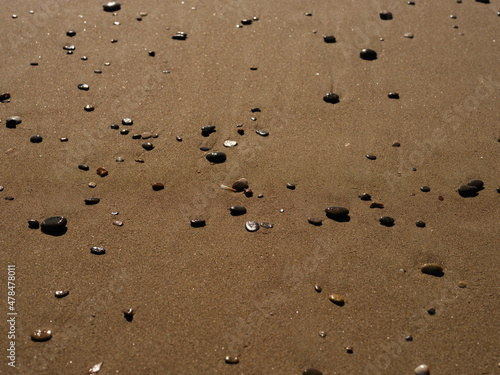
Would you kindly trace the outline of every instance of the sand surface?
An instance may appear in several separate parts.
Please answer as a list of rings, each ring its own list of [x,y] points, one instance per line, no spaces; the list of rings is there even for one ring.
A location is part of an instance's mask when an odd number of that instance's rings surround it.
[[[0,103],[0,262],[5,286],[8,264],[16,265],[16,369],[2,354],[1,374],[85,374],[95,363],[104,362],[100,374],[300,374],[309,367],[327,374],[413,374],[414,367],[427,363],[432,374],[500,374],[499,230],[500,84],[500,2],[416,0],[413,7],[405,1],[226,1],[124,1],[115,16],[102,10],[103,1],[46,1],[2,2],[0,17],[0,92],[10,92],[10,103]],[[27,227],[28,219],[42,220],[59,214],[68,218],[67,233],[55,237]],[[472,179],[482,179],[485,188],[474,198],[461,198],[456,189]],[[219,188],[243,177],[249,180],[253,198]],[[324,209],[333,205],[350,209],[350,222],[339,222],[326,218]],[[7,289],[3,288],[1,338],[2,350],[8,349]],[[226,163],[210,165],[201,146],[227,153]],[[444,268],[443,278],[421,273],[420,266],[435,262]],[[30,333],[39,328],[50,329],[54,336],[47,342],[33,342]],[[251,233],[244,228],[247,220],[272,223],[275,227]],[[357,197],[366,191],[385,207],[379,210]],[[364,61],[358,55],[364,47],[377,51],[378,60]],[[234,204],[247,207],[245,216],[232,217],[227,209]],[[6,117],[20,115],[23,121],[14,129],[6,128]],[[330,90],[341,97],[338,104],[325,103],[322,98]],[[394,227],[381,226],[377,220],[384,214],[395,218]],[[343,296],[346,304],[340,308],[328,300],[331,293]],[[202,137],[201,126],[216,125],[216,133]],[[205,218],[205,228],[191,228],[190,219]],[[157,139],[132,139],[132,134],[157,133]],[[391,10],[394,18],[386,22],[378,17],[381,10]],[[104,256],[90,254],[92,245],[106,248]],[[323,226],[309,225],[308,217],[323,217]],[[259,21],[237,28],[243,18],[259,17]],[[109,127],[115,123],[130,130],[127,136]],[[124,319],[123,309],[135,310],[133,322]],[[171,39],[178,30],[188,34],[185,41]],[[84,205],[87,197],[100,197],[98,205]],[[239,364],[226,364],[225,356],[238,356]],[[337,43],[325,44],[323,35],[335,35]],[[105,178],[95,174],[100,165],[110,172]],[[224,140],[237,140],[237,147],[224,148]],[[68,289],[69,295],[58,300],[53,294]],[[35,133],[43,137],[41,144],[29,142]],[[165,183],[165,190],[153,191],[154,182]],[[155,148],[148,152],[140,146],[149,140]],[[122,126],[121,119],[133,118],[133,126]],[[75,45],[74,54],[67,55],[64,45]],[[387,98],[391,91],[399,92],[400,100]],[[77,89],[79,83],[89,84],[89,92]],[[260,129],[270,132],[267,138],[255,134]],[[89,164],[90,171],[78,170],[78,164]],[[419,219],[427,223],[424,229],[414,225]],[[88,103],[96,108],[91,113],[83,110]],[[244,135],[236,133],[241,123]]]

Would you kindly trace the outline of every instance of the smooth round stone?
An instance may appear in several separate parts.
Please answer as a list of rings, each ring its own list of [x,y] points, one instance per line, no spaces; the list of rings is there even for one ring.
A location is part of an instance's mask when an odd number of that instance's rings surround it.
[[[183,139],[181,138],[183,137],[177,136],[176,135],[176,139],[178,142],[182,142]]]
[[[86,91],[90,90],[89,89],[89,85],[87,84],[78,84],[78,89]]]
[[[389,216],[383,216],[379,218],[380,225],[381,224],[388,227],[393,226],[395,223],[395,219]]]
[[[237,145],[238,143],[235,141],[229,140],[225,140],[227,141],[224,141],[223,145],[226,147],[233,147]]]
[[[145,150],[149,151],[153,149],[154,147],[152,143],[150,142],[145,142],[147,143],[143,143],[142,146]]]
[[[87,56],[83,56],[82,55],[81,60],[86,61],[88,59]]]
[[[436,311],[435,308],[430,308],[428,309],[427,310],[428,314],[431,315],[435,315]]]
[[[260,226],[263,228],[270,229],[274,227],[275,226],[271,223],[267,222],[263,222],[259,224],[261,225]]]
[[[321,226],[322,224],[322,219],[320,218],[314,217],[310,217],[309,219],[308,217],[308,222],[313,225],[317,226]]]
[[[251,197],[253,196],[253,192],[250,188],[246,188],[245,190],[244,188],[244,193],[246,197]]]
[[[264,130],[257,130],[256,133],[261,136],[266,137],[269,135],[269,132]]]
[[[391,12],[386,10],[382,11],[381,11],[379,15],[382,20],[392,20],[393,18],[393,16]]]
[[[229,209],[231,214],[234,216],[237,216],[245,214],[247,211],[245,207],[241,206],[231,206]]]
[[[1,93],[0,96],[0,102],[8,102],[11,97],[11,94],[7,92],[5,93]]]
[[[155,55],[155,51],[148,51],[148,55],[152,57],[156,56]]]
[[[100,198],[92,197],[90,198],[86,198],[84,201],[86,205],[94,205],[99,203],[100,202]]]
[[[135,133],[137,134],[134,134],[132,135],[132,139],[139,139],[141,138],[141,134]],[[128,134],[128,129],[127,132]]]
[[[473,186],[477,188],[479,190],[483,189],[484,185],[483,181],[478,179],[472,179],[474,180],[470,180],[467,184],[469,186]]]
[[[7,196],[3,199],[10,201],[13,201],[14,199],[14,197],[12,196]]]
[[[6,119],[6,127],[9,128],[16,128],[17,125],[21,124],[22,120],[20,116],[11,116]]]
[[[354,350],[352,346],[348,346],[346,347],[345,348],[346,352],[350,354],[352,354]]]
[[[479,189],[475,186],[467,185],[461,185],[458,189],[458,193],[463,197],[473,197],[477,195]]]
[[[177,40],[186,40],[187,36],[187,34],[185,32],[179,31],[177,32],[176,33],[176,34],[172,36],[172,39]]]
[[[325,43],[336,43],[336,38],[332,35],[327,35],[329,36],[324,36],[323,38]]]
[[[424,264],[421,268],[421,272],[425,274],[428,274],[433,276],[440,277],[444,275],[444,271],[443,267],[437,264]]]
[[[429,375],[430,373],[429,366],[422,364],[415,368],[414,371],[415,375]]]
[[[210,150],[210,147],[206,146],[201,146],[200,149],[201,151],[205,151],[205,152]]]
[[[256,221],[247,221],[245,224],[245,226],[246,230],[250,232],[254,232],[258,230],[259,230],[260,226],[259,225]]]
[[[122,119],[122,125],[129,125],[127,126],[133,125],[133,120],[130,118],[126,118]]]
[[[66,35],[70,37],[74,37],[76,34],[76,32],[72,30],[69,31],[68,32],[67,30]]]
[[[327,103],[334,104],[339,103],[340,99],[338,94],[331,92],[329,92],[323,96],[323,100]]]
[[[117,124],[113,124],[109,127],[114,130],[115,130],[119,129],[119,125]]]
[[[67,223],[67,219],[63,216],[55,216],[47,218],[41,223],[41,227],[42,231],[49,233],[56,233],[64,231],[66,228]]]
[[[204,227],[206,225],[206,221],[203,219],[199,218],[195,218],[190,221],[192,227]]]
[[[390,92],[388,95],[389,98],[392,99],[399,99],[399,94],[396,92]]]
[[[364,201],[368,201],[371,200],[371,195],[367,193],[362,193],[364,194],[359,195],[359,198]]]
[[[93,73],[98,74],[102,74],[102,70],[98,69],[97,69],[93,71],[95,72]]]
[[[236,191],[239,192],[244,191],[244,190],[249,188],[249,183],[247,179],[243,178],[241,178],[232,184],[232,188]]]
[[[362,51],[360,53],[360,57],[364,60],[369,60],[369,61],[377,59],[377,54],[374,50],[368,49],[362,49]]]
[[[84,108],[85,111],[89,112],[94,111],[94,106],[90,105],[86,105]]]
[[[410,335],[406,337],[405,340],[409,342],[413,341],[413,337]]]
[[[214,163],[222,163],[226,161],[226,154],[223,152],[211,152],[206,155],[206,158],[209,162]]]
[[[92,247],[91,247],[90,251],[92,252],[90,253],[97,255],[101,255],[105,254],[106,251],[105,250],[103,247],[99,247],[96,246]]]
[[[323,374],[320,370],[313,368],[306,368],[302,373],[302,375],[323,375]]]
[[[61,137],[60,140],[62,142],[67,142],[68,140],[68,138],[66,137]]]
[[[317,293],[321,293],[322,291],[322,287],[319,285],[315,285],[315,290]]]
[[[329,300],[335,304],[339,306],[343,306],[345,303],[345,301],[343,297],[337,294],[332,294],[329,296]]]
[[[467,284],[465,282],[461,281],[458,283],[458,287],[461,288],[466,288]]]
[[[319,331],[318,334],[320,337],[325,338],[327,335],[325,331]]]
[[[215,132],[215,127],[214,125],[210,125],[208,126],[204,126],[201,128],[202,134],[203,136],[207,136],[214,132]]]
[[[4,187],[2,186],[0,186],[0,191],[3,191],[4,189]]]
[[[367,159],[372,160],[376,160],[377,157],[376,156],[371,154],[367,154],[366,157]]]
[[[33,143],[41,143],[43,141],[43,137],[39,135],[35,135],[30,137],[30,142]]]
[[[225,358],[225,362],[228,364],[238,364],[239,362],[239,358],[236,356],[226,356]]]
[[[117,2],[109,2],[103,5],[103,10],[107,12],[113,12],[117,11],[121,9],[121,4]]]
[[[122,225],[123,227],[123,222],[121,221],[115,220],[114,222],[113,220],[113,225],[121,227]]]
[[[296,187],[295,184],[291,183],[287,183],[287,188],[291,190],[295,190]]]
[[[60,290],[55,292],[55,297],[58,298],[62,298],[66,297],[69,293],[69,291],[65,290]]]
[[[50,340],[52,338],[52,334],[51,330],[41,329],[36,329],[31,335],[31,339],[34,341],[41,342]]]
[[[88,186],[91,188],[94,188],[98,185],[94,182],[89,182]]]
[[[152,133],[148,132],[144,132],[141,134],[141,138],[144,139],[148,139],[152,137]]]
[[[404,36],[406,38],[413,39],[414,37],[413,33],[405,33]]]
[[[426,225],[426,223],[422,221],[417,221],[416,224],[417,227],[424,228]]]
[[[431,190],[429,186],[423,186],[419,189],[423,192],[430,192],[430,190]]]
[[[261,112],[261,109],[258,107],[252,107],[251,110],[252,113],[259,112]]]
[[[35,220],[31,219],[33,220],[28,220],[28,227],[31,229],[38,229],[40,225],[38,220]]]
[[[80,164],[79,163],[78,167],[80,170],[87,171],[89,170],[89,166],[88,165]]]
[[[345,207],[341,207],[333,206],[334,207],[329,207],[325,209],[325,210],[327,217],[334,219],[340,219],[347,218],[349,214],[349,210]]]
[[[400,147],[400,145],[401,147],[400,142],[394,142],[392,145],[392,147]]]
[[[384,208],[384,204],[379,202],[373,202],[370,204],[370,208]]]
[[[157,182],[152,185],[152,189],[155,191],[158,191],[164,189],[164,184],[159,182]]]
[[[241,22],[242,25],[250,25],[252,24],[252,20],[250,19],[242,19]]]

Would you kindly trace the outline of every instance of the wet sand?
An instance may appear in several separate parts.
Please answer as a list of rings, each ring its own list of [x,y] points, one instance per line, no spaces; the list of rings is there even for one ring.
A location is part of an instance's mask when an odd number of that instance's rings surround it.
[[[311,367],[328,374],[412,374],[415,367],[427,363],[431,374],[495,374],[499,371],[498,335],[499,283],[499,119],[500,81],[498,40],[500,3],[416,0],[413,6],[404,1],[340,2],[195,1],[166,4],[160,1],[124,2],[116,15],[102,11],[103,2],[50,0],[43,5],[31,1],[3,5],[0,19],[2,68],[0,91],[11,93],[10,103],[0,103],[0,246],[1,266],[16,265],[16,369],[10,368],[4,355],[0,371],[7,374],[81,374],[103,360],[101,374],[299,374]],[[68,232],[54,237],[28,227],[28,220],[65,215]],[[475,198],[462,198],[456,190],[471,179],[484,180],[484,188]],[[327,218],[324,210],[331,205],[349,208],[351,220],[341,223]],[[253,197],[219,188],[243,177],[248,179]],[[227,154],[225,163],[210,164],[200,146]],[[445,268],[442,278],[421,273],[420,266],[433,262]],[[274,227],[250,233],[244,227],[248,220],[273,223]],[[33,342],[31,332],[45,328],[54,334],[48,342]],[[374,49],[379,57],[372,62],[358,57],[362,48]],[[385,207],[377,210],[358,197],[365,192]],[[6,128],[6,118],[17,114],[23,121],[14,129]],[[330,91],[339,94],[340,102],[332,105],[321,98]],[[382,214],[395,218],[395,226],[385,227],[377,221]],[[246,215],[230,216],[229,206],[246,206]],[[328,299],[330,294],[341,294],[346,304],[338,307]],[[203,138],[200,127],[215,124],[216,132]],[[132,139],[132,134],[157,133],[157,139]],[[206,227],[191,228],[192,218],[206,219]],[[6,322],[0,328],[3,346],[8,347]],[[380,20],[379,11],[392,10],[393,20]],[[321,227],[308,224],[308,217],[324,218]],[[90,253],[93,245],[106,248],[104,256]],[[130,323],[122,312],[131,307],[136,314]],[[171,39],[178,30],[188,34],[185,41]],[[113,123],[131,131],[126,135],[110,128]],[[88,197],[101,198],[97,205],[84,205]],[[260,18],[238,29],[242,18]],[[101,165],[110,172],[103,178],[95,173]],[[53,293],[68,289],[69,295],[58,300]],[[222,146],[227,139],[239,142],[233,149]],[[239,364],[226,364],[225,356],[238,357]],[[324,43],[324,35],[334,35],[337,43]],[[122,118],[133,118],[133,126],[121,126]],[[146,152],[141,145],[150,140],[155,149]],[[30,136],[42,135],[42,143],[30,143]],[[161,191],[151,189],[156,181],[166,185]],[[71,56],[63,49],[64,45],[76,46]],[[254,133],[261,129],[270,132],[266,138]],[[89,84],[89,91],[78,90],[79,83]],[[400,99],[388,99],[391,91],[399,93]],[[89,172],[78,169],[79,163],[89,165]],[[414,225],[419,219],[426,223],[425,229]],[[86,104],[96,107],[92,112],[83,111]]]

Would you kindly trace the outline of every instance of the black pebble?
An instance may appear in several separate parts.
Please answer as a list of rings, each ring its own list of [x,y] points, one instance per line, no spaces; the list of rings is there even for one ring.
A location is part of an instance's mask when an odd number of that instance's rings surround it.
[[[172,39],[177,40],[186,40],[187,36],[187,34],[181,31],[178,31],[173,37],[172,35]]]
[[[491,2],[488,0],[476,0],[476,2],[481,3],[488,4]]]
[[[339,103],[339,95],[335,93],[330,92],[323,96],[323,100],[328,103],[333,104]]]
[[[29,220],[28,223],[29,228],[32,229],[38,229],[40,225],[38,220]]]
[[[55,297],[57,298],[61,298],[66,297],[69,293],[69,291],[65,290],[59,290],[61,291],[56,291],[55,293]]]
[[[430,192],[430,190],[431,190],[429,186],[423,186],[419,189],[423,192]]]
[[[257,107],[253,107],[252,109],[251,107],[251,112],[253,113],[257,112],[261,112],[261,109]]]
[[[484,184],[482,180],[477,179],[473,179],[467,183],[467,185],[476,187],[479,190],[477,191],[483,190],[484,186]]]
[[[87,171],[89,170],[89,166],[88,165],[80,164],[79,163],[78,168],[81,170]]]
[[[153,149],[154,147],[152,143],[150,142],[146,142],[142,144],[142,146],[145,150],[149,151]]]
[[[412,341],[413,341],[413,337],[410,335],[406,337],[405,340],[409,342]]]
[[[364,60],[373,60],[377,59],[377,54],[374,50],[368,49],[363,49],[360,53],[360,57]]]
[[[395,223],[395,219],[389,216],[381,216],[379,220],[380,224],[384,225],[385,226],[390,227],[394,225]]]
[[[328,207],[325,209],[326,215],[329,218],[338,221],[348,221],[349,219],[349,211],[347,208],[334,206],[335,207]]]
[[[247,211],[245,207],[241,206],[231,206],[229,210],[230,210],[231,215],[236,216],[242,215],[246,213]]]
[[[422,221],[417,221],[416,224],[417,227],[424,228],[426,225],[426,223]]]
[[[103,247],[99,247],[93,246],[95,247],[91,247],[90,251],[92,252],[90,253],[97,255],[101,255],[105,254],[106,251],[105,250]]]
[[[121,9],[121,4],[117,2],[109,2],[103,5],[103,10],[107,12],[113,12],[117,11]]]
[[[89,90],[89,86],[86,84],[78,84],[78,89],[87,91]]]
[[[110,127],[110,128],[115,130],[119,129],[119,125],[117,124],[112,124]]]
[[[366,157],[367,159],[372,160],[376,160],[376,156],[375,155],[367,154]]]
[[[38,135],[35,135],[30,137],[30,142],[33,143],[41,143],[43,139],[42,136]]]
[[[242,19],[241,22],[241,24],[246,25],[250,25],[252,24],[252,20],[250,19]]]
[[[9,102],[9,100],[11,97],[10,93],[4,93],[0,94],[0,102],[5,103]]]
[[[202,136],[206,137],[215,132],[215,126],[211,125],[209,126],[204,126],[201,128],[201,132]]]
[[[62,234],[66,231],[67,219],[63,216],[55,216],[47,218],[41,223],[41,228],[42,232],[55,235]]]
[[[359,198],[364,201],[368,201],[371,200],[371,195],[367,193],[364,193],[360,195]]]
[[[383,20],[392,20],[393,18],[393,16],[391,12],[385,10],[380,12],[380,18]]]
[[[463,197],[474,197],[478,195],[478,189],[476,186],[466,185],[461,185],[458,189],[458,193]]]
[[[126,135],[130,132],[129,131],[128,129],[121,129],[120,132],[120,134],[125,135]]]
[[[326,36],[323,37],[325,43],[336,43],[336,38],[334,36],[330,35]]]
[[[436,311],[435,308],[429,308],[427,311],[429,315],[434,315]]]
[[[391,145],[394,147],[400,147],[400,143],[399,142],[395,142]]]
[[[132,137],[132,139],[139,139],[141,138],[141,134],[135,133],[137,134],[133,134]]]
[[[100,202],[100,198],[92,197],[90,198],[86,198],[84,201],[86,205],[94,205],[99,203]]]
[[[155,55],[155,51],[149,51],[148,54],[149,56],[154,57]]]
[[[190,221],[192,227],[203,227],[207,224],[206,223],[204,219],[196,218]]]
[[[86,105],[84,108],[85,111],[89,112],[94,111],[94,107],[91,105]]]
[[[295,190],[296,187],[295,184],[291,183],[287,183],[287,188],[291,190]]]
[[[133,308],[132,310],[131,308],[124,311],[123,310],[124,316],[124,317],[128,322],[132,322],[133,321],[134,313]]]
[[[67,31],[66,34],[67,36],[72,37],[76,35],[76,32],[71,30],[72,31]]]
[[[399,99],[399,94],[396,92],[390,92],[388,95],[389,98],[392,99]]]
[[[206,158],[209,162],[214,163],[222,163],[226,161],[226,154],[223,152],[211,152],[206,155]]]
[[[179,142],[183,141],[182,140],[182,137],[178,136],[176,136],[176,140]]]
[[[3,199],[11,201],[15,199],[14,198],[13,196],[7,196]]]
[[[6,119],[6,127],[9,128],[16,128],[16,126],[20,124],[22,121],[21,117],[17,116],[11,116]]]

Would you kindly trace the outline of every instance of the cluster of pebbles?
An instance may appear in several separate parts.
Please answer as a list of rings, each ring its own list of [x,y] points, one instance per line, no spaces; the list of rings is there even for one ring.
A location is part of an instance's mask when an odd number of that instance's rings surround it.
[[[30,219],[27,224],[30,229],[39,229],[47,235],[60,236],[66,234],[68,221],[65,216],[53,216],[44,219],[41,223],[36,219]],[[329,206],[324,209],[325,217],[335,222],[346,223],[351,220],[351,213],[348,208],[339,206]],[[465,184],[460,186],[457,191],[461,197],[475,197],[484,187],[484,182],[478,179],[474,179]],[[250,198],[254,195],[247,179],[242,178],[234,182],[231,186],[221,185],[221,188],[231,193],[241,193]],[[220,150],[212,151],[208,146],[201,146],[201,151],[207,152],[204,156],[208,163],[215,165],[224,163],[227,159],[226,153]],[[143,141],[140,146],[146,151],[153,151],[155,147],[150,139],[158,138],[158,134],[146,131],[132,134],[131,138]],[[420,266],[421,274],[437,277],[443,277],[445,273],[442,265],[433,263]],[[244,230],[251,232],[257,232],[260,228],[271,229],[275,225],[266,221],[249,220],[244,223]],[[121,120],[121,130],[118,124],[111,124],[111,130],[119,130],[119,135],[128,135],[135,121],[127,117]],[[45,329],[37,329],[30,334],[33,341],[41,342],[50,340],[52,336],[51,330]],[[343,307],[347,302],[343,296],[336,291],[328,295],[328,300],[337,307]],[[363,48],[359,53],[359,58],[368,61],[378,60],[377,52],[369,48]],[[15,129],[23,123],[21,117],[15,115],[5,118],[5,126],[9,129]],[[370,202],[369,208],[384,209],[384,204],[372,200],[371,195],[366,192],[358,196],[361,200]],[[230,215],[237,217],[247,215],[247,208],[240,205],[235,205],[228,208]],[[323,95],[323,101],[328,104],[340,104],[340,96],[332,91]],[[391,227],[396,224],[396,220],[390,216],[383,215],[378,217],[379,224],[385,227]],[[109,2],[102,6],[104,11],[112,13],[121,10],[121,4],[116,2]],[[196,217],[189,220],[192,228],[201,228],[208,225],[204,218]],[[201,128],[201,137],[209,137],[216,132],[216,126],[208,125]],[[313,226],[319,227],[323,225],[324,218],[319,215],[308,217],[307,221]],[[135,311],[131,308],[123,310],[123,316],[126,321],[130,322],[134,321]],[[101,246],[92,246],[89,251],[95,255],[104,255],[107,251]],[[415,374],[429,374],[429,366],[422,364],[415,368]],[[240,361],[238,356],[229,355],[225,357],[226,364],[237,365]],[[259,20],[258,16],[251,19],[243,19],[236,27],[248,26]],[[380,20],[389,21],[393,19],[393,14],[389,11],[383,11],[379,13]],[[178,30],[171,39],[183,41],[187,40],[187,33]],[[84,205],[95,205],[100,202],[100,198],[94,197],[84,198]],[[337,44],[337,38],[332,35],[326,35],[322,37],[326,44]],[[95,169],[95,173],[101,177],[107,176],[109,172],[106,168],[100,166]],[[321,375],[322,371],[312,368],[303,370],[303,375]],[[6,92],[0,95],[0,103],[7,103],[11,101],[11,94]],[[159,192],[165,189],[164,183],[160,182],[152,183],[152,189]],[[55,292],[55,298],[63,298],[69,295],[69,290],[60,290]],[[228,148],[237,146],[239,142],[229,139],[224,141],[223,146]],[[37,134],[30,137],[30,143],[42,143],[43,137]],[[77,84],[78,90],[89,91],[90,87],[84,82]],[[62,48],[69,54],[73,53],[76,47],[72,45],[66,45]],[[399,93],[392,91],[387,94],[389,99],[400,99]],[[76,167],[85,173],[92,168],[85,164],[80,164]],[[269,131],[260,129],[255,133],[262,137],[269,137]],[[90,112],[94,111],[94,105],[88,104],[83,107],[85,111]],[[90,373],[97,373],[103,363],[94,366]],[[419,189],[425,193],[430,192],[430,186],[423,186]],[[378,160],[375,155],[367,154],[366,158],[373,161]],[[239,135],[245,135],[244,130],[240,124],[237,131]],[[296,190],[295,184],[290,183],[285,187],[290,190]],[[422,228],[426,226],[425,222],[418,220],[416,226]],[[347,346],[345,351],[351,355],[354,351],[352,346]],[[318,293],[322,293],[322,286],[316,285],[314,289]],[[67,37],[74,37],[77,32],[67,31]],[[261,112],[260,108],[254,107],[250,112],[255,113]],[[122,226],[123,222],[114,220],[113,225]],[[405,38],[413,38],[413,33],[406,33]],[[176,140],[182,142],[182,137],[177,135]],[[90,182],[89,187],[95,187],[96,183]],[[430,315],[436,312],[432,309],[428,309]],[[400,148],[399,141],[392,145]],[[6,196],[5,199],[12,200],[13,196]],[[154,57],[154,51],[150,51],[149,55]],[[459,287],[465,287],[465,283],[460,283]],[[118,163],[124,158],[117,158]],[[309,12],[305,16],[313,16]],[[476,2],[488,3],[488,1],[481,1]],[[409,5],[415,5],[410,0]],[[139,162],[143,162],[142,158],[137,160]],[[257,196],[262,199],[262,193]],[[67,141],[67,137],[60,140]],[[320,336],[326,335],[323,331]],[[256,117],[251,117],[254,122]],[[0,192],[5,188],[0,187]]]

